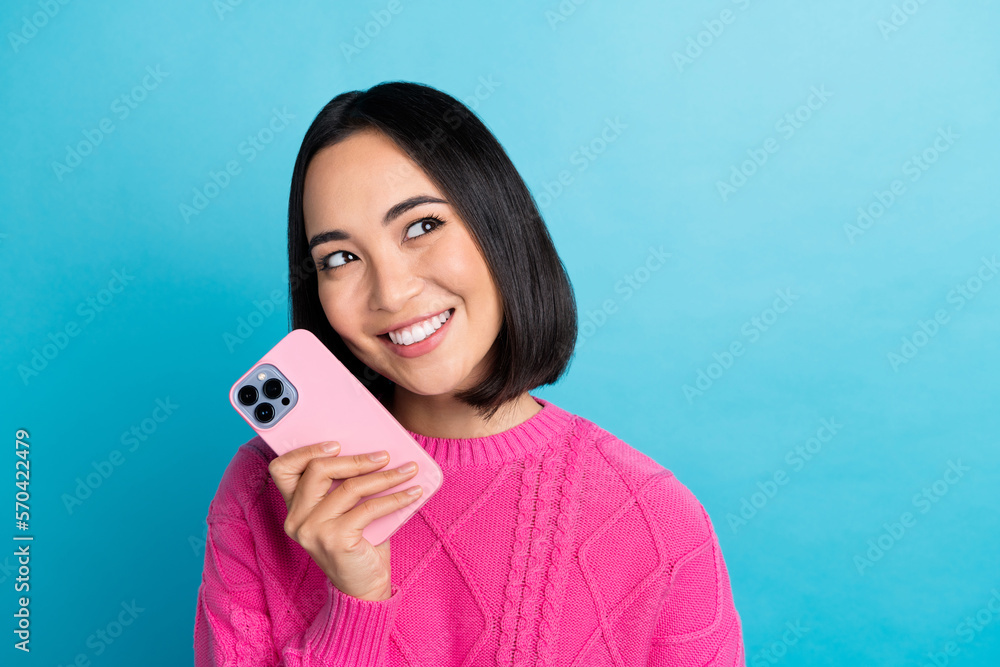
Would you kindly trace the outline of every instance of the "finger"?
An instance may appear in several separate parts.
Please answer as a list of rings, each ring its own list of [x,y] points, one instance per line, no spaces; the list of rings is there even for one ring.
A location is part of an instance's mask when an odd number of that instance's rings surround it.
[[[340,522],[340,534],[349,546],[363,540],[363,531],[372,521],[395,511],[410,504],[422,496],[422,488],[417,485],[388,495],[370,499],[352,509],[344,514]],[[411,489],[417,490],[416,494],[410,493]]]
[[[384,491],[414,478],[418,471],[418,467],[404,472],[400,470],[401,466],[389,470],[379,471],[356,477],[347,480],[319,502],[313,512],[313,517],[323,523],[336,520],[358,507],[362,498]],[[377,501],[380,499],[371,499],[365,502]],[[394,494],[389,494],[383,498],[389,498]],[[415,466],[415,462],[408,462]],[[377,517],[371,517],[370,521]]]
[[[293,495],[302,473],[311,460],[318,456],[333,456],[339,453],[340,445],[336,442],[325,442],[294,449],[272,460],[268,466],[269,472],[277,487],[284,498],[287,505]]]
[[[288,506],[287,527],[294,529],[305,521],[319,503],[330,494],[331,480],[338,479],[345,480],[344,484],[375,471],[388,463],[388,458],[376,461],[365,453],[352,456],[315,458],[309,462],[301,475],[296,489]],[[343,509],[350,509],[352,505]]]

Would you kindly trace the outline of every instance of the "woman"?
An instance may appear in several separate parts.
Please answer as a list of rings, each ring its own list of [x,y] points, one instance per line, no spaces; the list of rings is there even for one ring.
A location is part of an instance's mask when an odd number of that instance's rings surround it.
[[[364,457],[342,457],[319,442],[276,457],[258,436],[241,446],[228,466],[208,512],[209,533],[194,634],[197,665],[349,665],[353,666],[548,665],[621,666],[744,665],[741,627],[715,531],[701,504],[668,470],[587,420],[529,394],[530,389],[557,382],[568,366],[577,332],[573,291],[529,191],[501,146],[481,121],[456,99],[427,86],[394,82],[336,96],[317,116],[305,135],[293,172],[289,208],[289,254],[292,326],[311,330],[350,368],[443,469],[445,484],[389,541],[374,547],[361,536],[366,524],[414,500],[403,491],[357,504],[360,498],[401,484],[415,475]],[[349,479],[327,496],[331,479]]]

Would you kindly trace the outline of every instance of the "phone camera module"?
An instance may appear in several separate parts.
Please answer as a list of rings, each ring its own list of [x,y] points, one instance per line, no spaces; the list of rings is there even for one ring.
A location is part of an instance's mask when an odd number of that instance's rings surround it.
[[[238,398],[241,403],[248,406],[252,405],[258,400],[258,393],[255,387],[251,385],[247,385],[239,389]]]
[[[263,393],[267,398],[274,399],[280,396],[283,392],[283,385],[281,381],[275,378],[273,378],[266,381],[263,385]]]
[[[268,403],[261,403],[254,409],[254,415],[259,422],[263,423],[267,423],[274,419],[275,414],[274,407]]]

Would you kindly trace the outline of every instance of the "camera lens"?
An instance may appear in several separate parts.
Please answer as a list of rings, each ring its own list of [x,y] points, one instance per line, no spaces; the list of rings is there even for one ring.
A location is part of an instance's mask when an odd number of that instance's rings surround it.
[[[254,409],[254,414],[258,421],[263,423],[267,423],[273,420],[275,414],[273,406],[268,403],[261,403]]]
[[[248,406],[253,404],[257,401],[258,393],[255,387],[251,385],[246,385],[239,390],[238,394],[238,398],[241,403]]]
[[[283,385],[281,381],[275,378],[273,378],[266,381],[263,385],[263,392],[266,397],[273,399],[279,397],[283,391]]]

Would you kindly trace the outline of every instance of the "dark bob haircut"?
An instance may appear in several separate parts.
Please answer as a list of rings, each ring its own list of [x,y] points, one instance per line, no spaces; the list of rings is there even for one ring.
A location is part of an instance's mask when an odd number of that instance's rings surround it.
[[[535,387],[554,383],[564,374],[574,350],[577,333],[577,310],[572,286],[530,192],[501,145],[477,116],[458,100],[434,88],[409,82],[386,82],[362,91],[344,92],[327,103],[308,127],[296,159],[290,187],[288,241],[291,327],[309,329],[384,405],[395,383],[367,367],[355,357],[329,323],[319,299],[316,268],[308,250],[303,211],[303,196],[306,171],[316,153],[360,130],[376,130],[390,139],[425,172],[466,224],[485,259],[502,301],[503,324],[488,354],[492,371],[478,386],[455,394],[489,420],[504,405]]]

